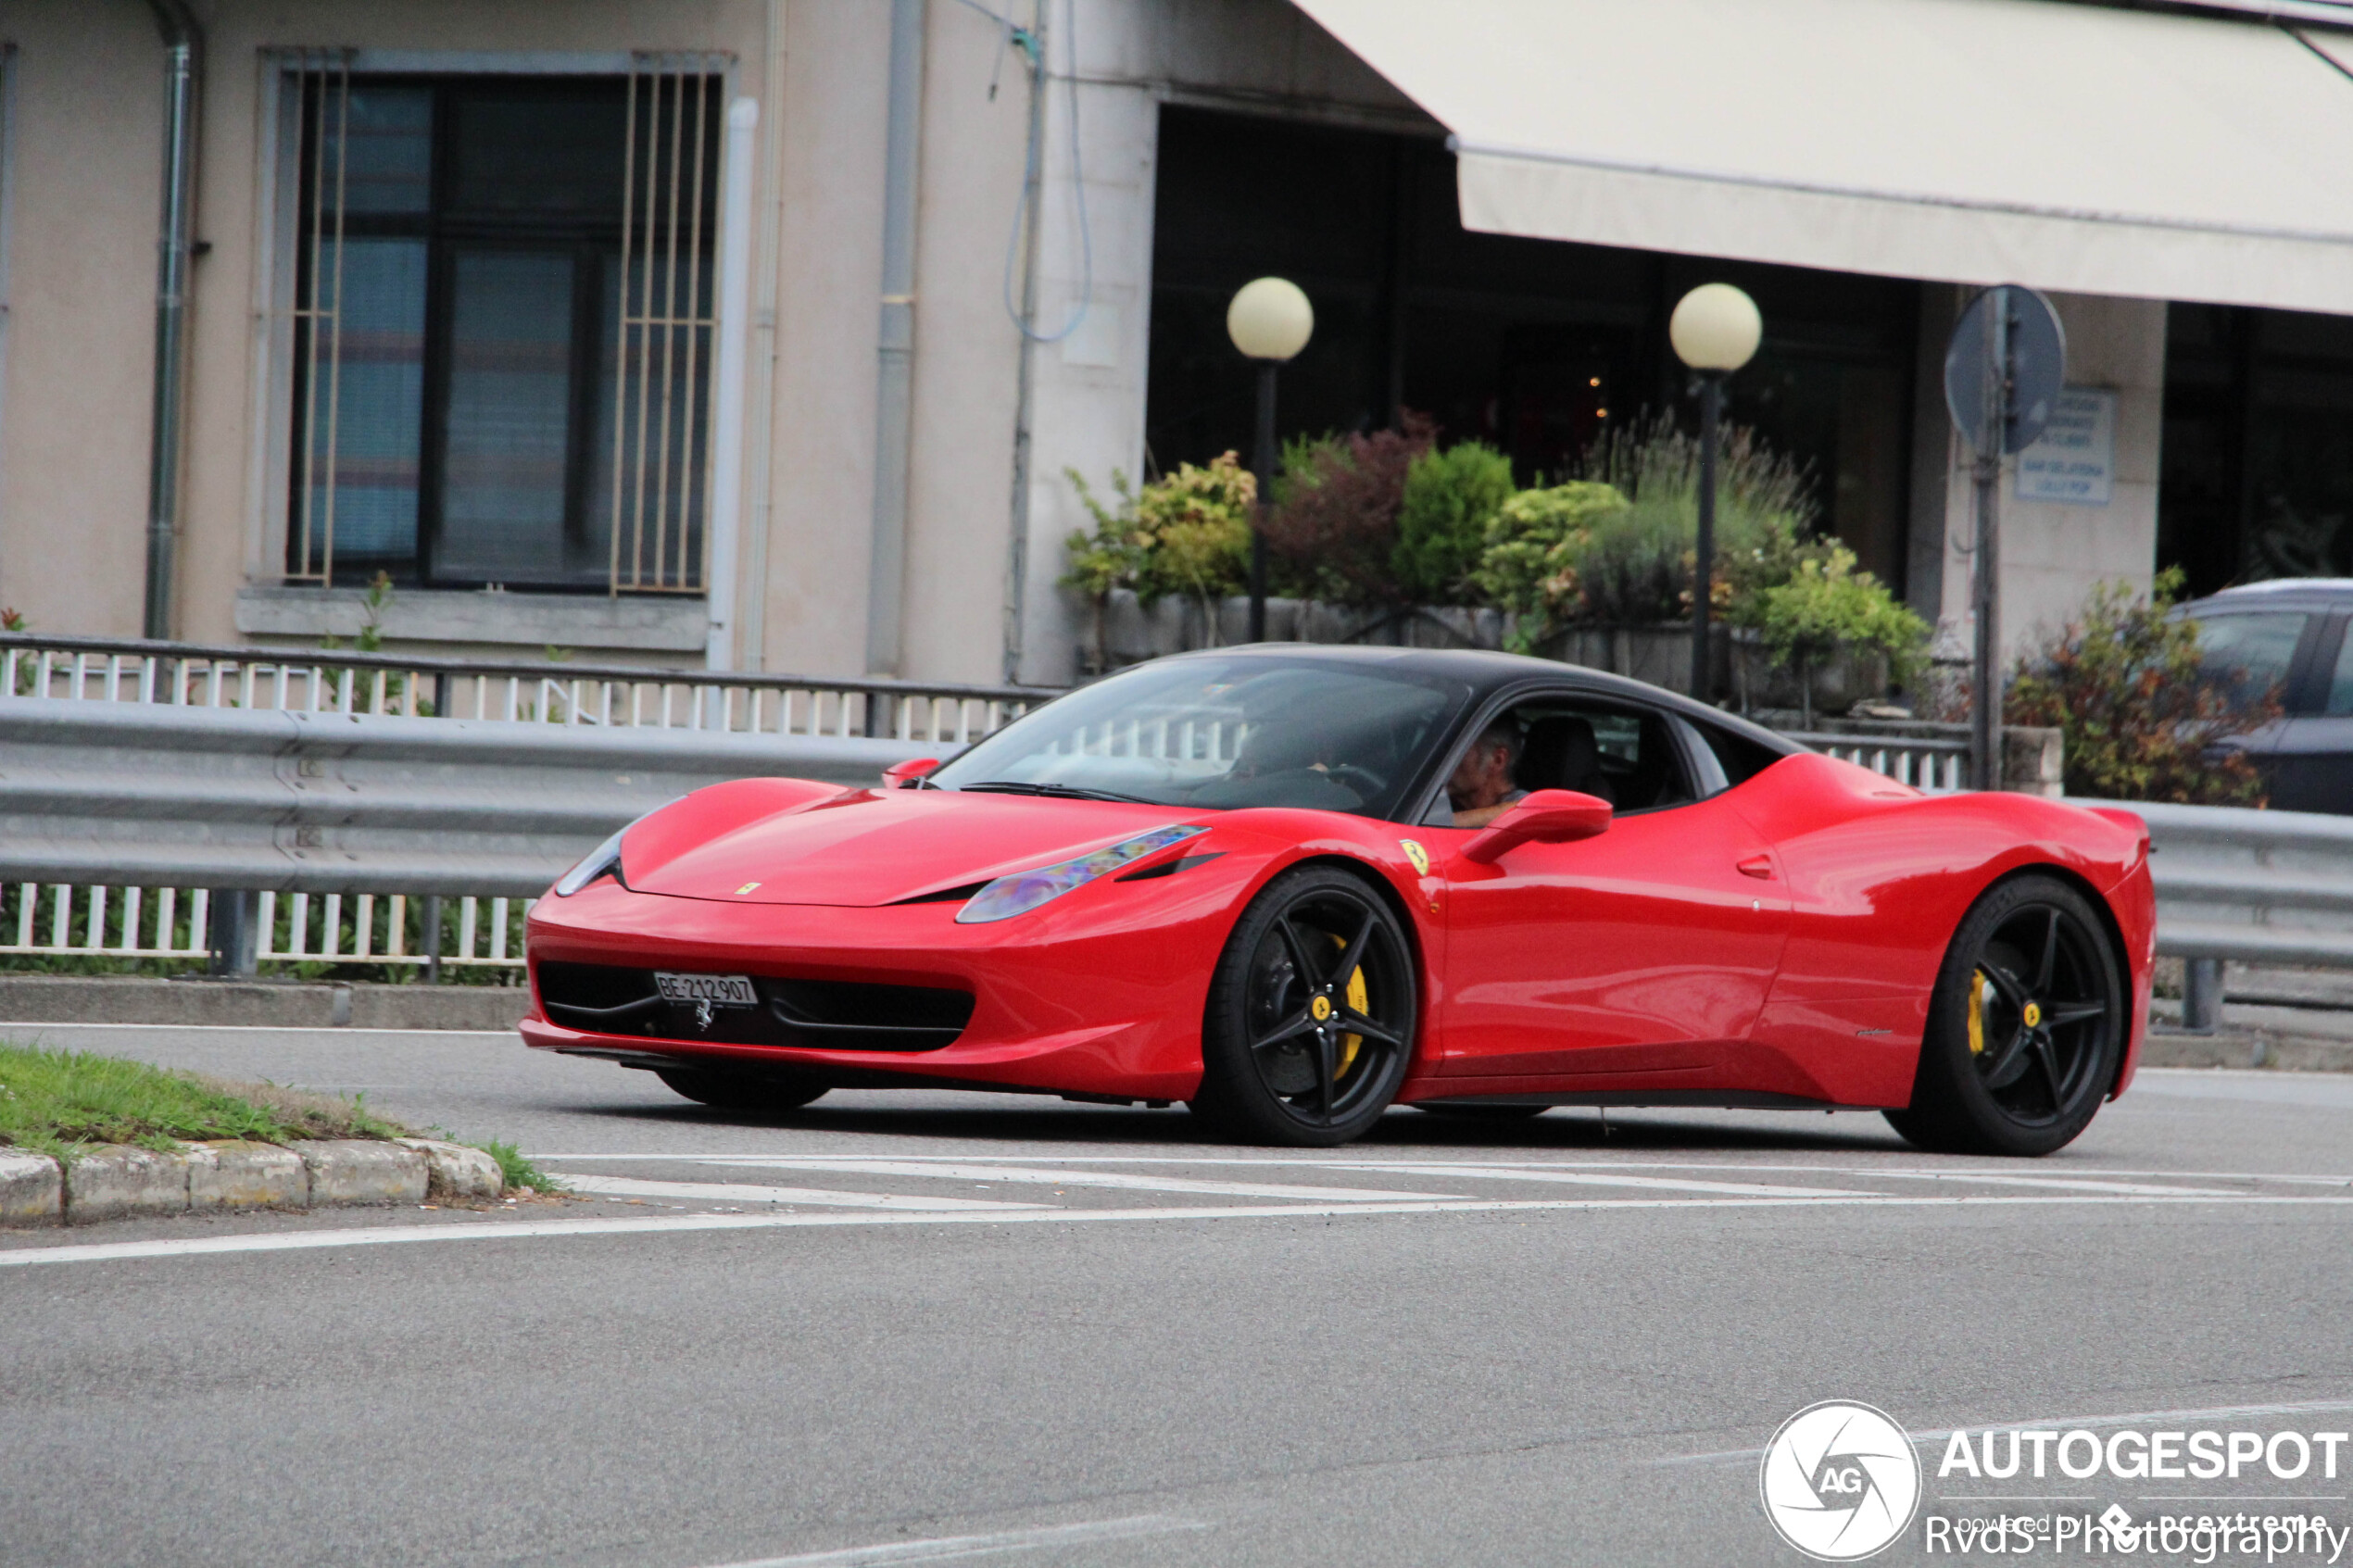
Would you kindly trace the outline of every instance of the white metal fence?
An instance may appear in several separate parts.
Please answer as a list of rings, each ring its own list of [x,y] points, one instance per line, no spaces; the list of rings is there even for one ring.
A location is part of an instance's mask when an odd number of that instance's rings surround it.
[[[522,968],[522,927],[535,898],[286,894],[265,891],[257,894],[255,960],[278,965],[311,963],[369,964],[424,971],[443,966],[492,971]],[[0,884],[0,959],[205,961],[213,950],[213,895],[209,890],[23,883]],[[438,943],[427,938],[437,926]]]
[[[1855,763],[1905,784],[1926,789],[1958,790],[1967,787],[1969,745],[1966,740],[1935,735],[1841,733],[1791,732],[1789,737],[1821,752]]]

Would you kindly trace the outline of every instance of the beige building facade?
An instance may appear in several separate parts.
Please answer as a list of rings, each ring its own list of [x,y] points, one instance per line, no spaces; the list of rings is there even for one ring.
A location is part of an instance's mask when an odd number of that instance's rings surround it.
[[[594,659],[1062,685],[1076,676],[1085,614],[1058,586],[1063,535],[1087,521],[1068,472],[1102,483],[1236,444],[1211,334],[1216,293],[1260,270],[1305,273],[1327,354],[1362,351],[1286,419],[1363,426],[1438,403],[1451,434],[1510,441],[1541,424],[1530,357],[1598,355],[1658,407],[1679,396],[1656,304],[1709,261],[1462,234],[1449,188],[1387,223],[1397,238],[1361,267],[1254,242],[1246,193],[1324,182],[1323,154],[1450,181],[1441,125],[1285,0],[187,0],[199,42],[184,366],[163,633],[183,642],[304,644],[362,628],[423,653],[508,656],[554,646]],[[168,126],[164,38],[151,0],[0,0],[0,600],[43,633],[135,637],[146,623],[160,205]],[[1966,633],[1969,479],[1936,387],[1957,286],[1904,282],[1862,340],[1832,275],[1782,269],[1754,285],[1781,351],[1793,430],[1818,432],[1828,515],[1956,639]],[[2095,503],[2011,496],[2003,589],[2011,641],[2062,617],[2102,578],[2145,579],[2163,556],[2168,304],[2067,295],[2072,383],[2108,397],[2112,458]],[[1543,270],[1572,251],[1606,289]],[[371,611],[362,585],[381,570],[396,587]],[[1323,192],[1346,227],[1366,202]]]

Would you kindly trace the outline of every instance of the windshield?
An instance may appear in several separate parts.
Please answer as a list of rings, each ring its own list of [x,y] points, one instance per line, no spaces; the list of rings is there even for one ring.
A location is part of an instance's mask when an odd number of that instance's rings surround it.
[[[1209,656],[1149,663],[1064,696],[988,737],[929,777],[944,788],[1097,795],[1186,808],[1288,807],[1321,809],[1379,817],[1392,815],[1420,762],[1469,693],[1458,683],[1379,668],[1346,668],[1311,659]]]

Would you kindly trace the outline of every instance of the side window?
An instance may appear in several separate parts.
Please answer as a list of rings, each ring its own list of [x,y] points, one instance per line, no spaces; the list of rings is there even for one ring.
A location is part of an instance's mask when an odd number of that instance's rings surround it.
[[[1716,788],[1727,788],[1740,784],[1780,759],[1783,754],[1768,746],[1715,724],[1693,721],[1686,724],[1697,737],[1705,752],[1720,769],[1724,779]]]
[[[1473,812],[1539,789],[1567,789],[1608,799],[1621,815],[1686,803],[1699,797],[1667,715],[1640,707],[1564,695],[1526,699],[1495,718],[1459,747],[1446,786],[1423,819],[1427,825],[1456,825],[1456,812]],[[1466,756],[1501,741],[1513,758],[1505,779],[1464,767]]]
[[[2202,673],[2207,680],[2229,690],[2239,701],[2252,700],[2270,688],[2284,686],[2308,619],[2303,612],[2269,611],[2208,616],[2198,619]]]

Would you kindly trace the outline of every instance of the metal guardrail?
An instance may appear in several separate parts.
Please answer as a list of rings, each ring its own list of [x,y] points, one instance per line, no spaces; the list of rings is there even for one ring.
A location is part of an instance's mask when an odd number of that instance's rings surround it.
[[[2153,839],[2152,874],[2158,898],[2158,953],[2196,960],[2221,960],[2353,968],[2353,818],[2309,813],[2147,803],[2070,799],[2070,804],[2112,806],[2136,814],[2148,823]]]
[[[0,955],[185,958],[215,949],[223,892],[258,891],[256,959],[519,964],[513,927],[530,898],[613,828],[691,789],[734,777],[788,774],[849,784],[873,783],[882,768],[929,749],[925,741],[626,728],[0,697]],[[439,899],[453,899],[458,952],[449,957]]]
[[[941,745],[967,744],[1059,693],[1051,689],[786,674],[529,661],[443,660],[344,649],[293,649],[0,633],[0,696],[170,705],[546,722],[609,728],[683,728],[786,734],[895,737]]]

